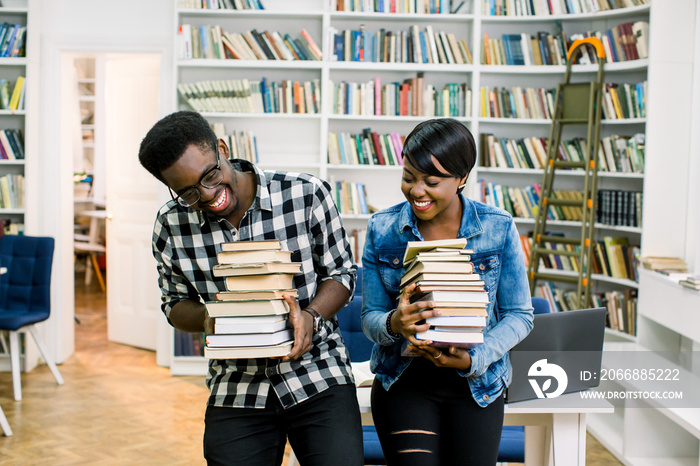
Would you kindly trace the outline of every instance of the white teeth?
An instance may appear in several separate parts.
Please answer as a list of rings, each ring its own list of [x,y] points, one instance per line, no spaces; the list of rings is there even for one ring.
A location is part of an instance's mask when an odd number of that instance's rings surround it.
[[[220,196],[213,202],[209,204],[209,206],[215,209],[216,209],[220,208],[223,204],[226,198],[226,192],[227,191],[223,190]]]
[[[415,201],[414,199],[414,204],[419,207],[424,207],[430,204],[432,202],[430,201],[423,201],[425,202]]]

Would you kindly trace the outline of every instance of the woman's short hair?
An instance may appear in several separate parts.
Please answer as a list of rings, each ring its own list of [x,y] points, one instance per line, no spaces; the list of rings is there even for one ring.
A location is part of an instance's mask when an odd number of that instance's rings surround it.
[[[446,177],[445,173],[437,169],[434,164],[431,156],[435,157],[441,166],[452,176],[462,178],[470,173],[476,162],[476,146],[471,132],[459,121],[449,118],[439,118],[425,121],[416,126],[406,138],[401,156],[407,159],[419,171],[431,176]]]

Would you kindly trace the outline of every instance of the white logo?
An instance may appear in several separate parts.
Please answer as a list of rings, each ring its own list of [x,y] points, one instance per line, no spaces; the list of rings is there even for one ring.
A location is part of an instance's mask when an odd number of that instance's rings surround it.
[[[566,388],[568,383],[568,378],[566,372],[558,365],[551,363],[547,363],[547,359],[541,359],[532,364],[528,372],[529,380],[538,398],[553,398],[562,394]],[[552,378],[557,381],[556,390],[548,392],[551,387]],[[536,378],[543,378],[547,378],[541,386]]]

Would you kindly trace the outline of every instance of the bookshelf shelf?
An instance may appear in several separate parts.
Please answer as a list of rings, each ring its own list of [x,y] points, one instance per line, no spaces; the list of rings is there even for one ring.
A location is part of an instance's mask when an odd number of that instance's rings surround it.
[[[481,16],[481,23],[519,23],[542,22],[550,23],[554,21],[575,22],[585,22],[595,20],[615,19],[642,14],[648,14],[650,9],[650,5],[643,5],[639,6],[610,10],[602,11],[592,13],[569,14],[557,15],[541,15],[519,16],[497,16],[485,15]]]
[[[0,160],[0,165],[9,166],[24,166],[25,164],[25,160]]]
[[[244,60],[222,59],[182,59],[178,61],[178,66],[182,68],[196,68],[205,67],[214,69],[219,68],[232,68],[239,69],[243,68],[252,69],[286,69],[321,70],[322,66],[320,61],[289,60]]]
[[[185,16],[193,18],[199,17],[206,18],[225,18],[230,17],[252,19],[273,19],[296,20],[320,20],[323,16],[324,12],[320,11],[292,11],[248,10],[216,9],[180,9],[177,13],[181,16]]]
[[[329,70],[334,71],[334,70],[373,71],[398,71],[421,72],[461,73],[467,73],[475,71],[474,65],[433,64],[431,63],[397,63],[375,62],[330,61],[327,65]]]
[[[475,16],[471,14],[417,14],[395,13],[361,12],[331,12],[329,16],[333,20],[376,20],[386,22],[428,22],[432,24],[449,23],[462,23],[474,21]]]
[[[598,230],[603,230],[625,232],[636,234],[641,234],[641,228],[636,227],[609,225],[608,224],[596,223],[594,227]],[[581,221],[565,220],[547,220],[547,225],[550,226],[568,227],[581,228]],[[514,217],[515,224],[525,224],[534,226],[535,220],[532,218]]]
[[[328,116],[328,120],[349,121],[377,121],[400,122],[411,122],[416,124],[427,119],[433,117],[419,116],[397,116],[375,115],[345,115],[333,114]],[[466,123],[472,119],[468,117],[453,117],[453,118]]]
[[[519,75],[524,74],[553,75],[562,76],[567,68],[563,65],[529,66],[518,65],[483,65],[482,74],[514,74]],[[622,62],[605,64],[604,68],[605,74],[621,72],[644,70],[648,67],[649,59],[640,59]],[[598,65],[574,65],[572,68],[572,74],[594,74],[598,72]]]
[[[483,173],[505,174],[522,175],[528,175],[540,177],[544,174],[542,169],[520,169],[510,168],[488,167],[481,167],[478,172]],[[615,178],[637,180],[643,180],[645,174],[641,173],[611,172],[598,172],[598,178]],[[573,170],[563,171],[557,173],[557,176],[562,176],[583,177],[584,175],[583,171]]]
[[[239,118],[262,119],[286,119],[309,120],[318,120],[321,118],[321,114],[303,114],[295,113],[297,114],[279,113],[234,113],[212,112],[202,112],[201,114],[206,118]]]
[[[4,115],[11,116],[25,116],[27,111],[23,110],[0,110],[0,116],[6,116]]]
[[[612,277],[600,274],[591,274],[591,278],[596,281],[618,285],[630,288],[638,288],[639,284],[632,280]],[[556,275],[571,276],[573,277],[578,276],[578,272],[548,268],[539,267],[541,272],[554,274]]]
[[[390,165],[367,165],[345,164],[328,164],[327,168],[331,170],[352,171],[367,171],[380,170],[394,172],[402,170],[402,166]]]

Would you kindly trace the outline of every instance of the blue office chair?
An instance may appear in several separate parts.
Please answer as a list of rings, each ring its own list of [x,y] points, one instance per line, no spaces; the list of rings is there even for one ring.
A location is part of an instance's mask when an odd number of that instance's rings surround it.
[[[42,339],[34,324],[47,320],[50,315],[50,289],[51,271],[54,248],[54,239],[49,237],[37,237],[6,235],[0,238],[0,265],[8,271],[0,276],[0,330],[9,331],[11,365],[15,401],[21,401],[20,356],[19,331],[28,331],[32,336],[41,354],[59,385],[63,385],[63,379],[55,364],[46,349]]]
[[[503,426],[498,459],[499,462],[524,462],[525,452],[524,426]],[[534,314],[541,314],[550,312],[549,302],[545,298],[535,297],[531,298],[534,310]]]

